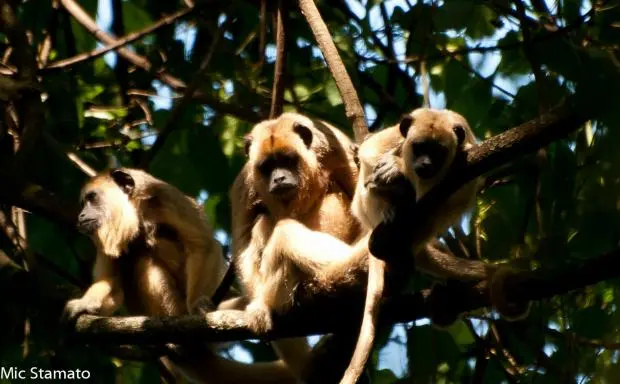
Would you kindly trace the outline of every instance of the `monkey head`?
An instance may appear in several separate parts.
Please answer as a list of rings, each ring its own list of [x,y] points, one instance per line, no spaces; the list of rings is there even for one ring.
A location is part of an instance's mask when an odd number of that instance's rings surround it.
[[[439,110],[424,108],[418,108],[408,115],[403,116],[399,124],[399,129],[405,140],[403,144],[402,151],[405,174],[414,185],[418,198],[423,195],[438,182],[442,179],[456,158],[475,143],[475,139],[466,119],[459,114],[448,110]]]
[[[132,200],[136,193],[136,175],[142,171],[123,169],[113,169],[94,177],[83,187],[81,195],[81,210],[78,216],[77,227],[80,232],[91,237],[95,242],[100,244],[105,253],[113,257],[118,257],[126,247],[127,243],[137,236],[139,232],[139,217],[137,211],[136,203]]]
[[[281,214],[288,215],[293,209],[298,213],[302,213],[313,205],[317,198],[322,195],[327,186],[327,177],[320,165],[320,160],[323,150],[327,145],[324,134],[315,128],[311,120],[303,116],[290,113],[285,113],[276,119],[264,121],[256,125],[245,139],[245,151],[248,157],[249,170],[249,177],[259,196],[273,214]]]

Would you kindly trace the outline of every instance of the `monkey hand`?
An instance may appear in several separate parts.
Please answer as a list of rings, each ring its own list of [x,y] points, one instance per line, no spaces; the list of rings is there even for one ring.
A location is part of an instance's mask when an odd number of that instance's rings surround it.
[[[402,171],[399,162],[399,158],[389,153],[380,157],[367,180],[365,180],[365,186],[372,192],[390,201],[399,201],[403,199],[410,199],[415,201],[415,193],[410,183],[406,178]]]
[[[198,298],[194,303],[189,306],[188,310],[189,314],[196,315],[205,315],[210,312],[216,310],[216,306],[213,304],[212,300],[208,297],[203,295]]]
[[[249,327],[255,332],[260,333],[264,333],[273,329],[273,324],[270,309],[262,303],[252,302],[246,307],[246,311],[250,319]]]
[[[67,302],[65,306],[61,320],[65,323],[71,323],[75,322],[80,315],[85,314],[92,314],[94,315],[99,314],[102,306],[101,302],[85,297],[77,299],[73,299]]]

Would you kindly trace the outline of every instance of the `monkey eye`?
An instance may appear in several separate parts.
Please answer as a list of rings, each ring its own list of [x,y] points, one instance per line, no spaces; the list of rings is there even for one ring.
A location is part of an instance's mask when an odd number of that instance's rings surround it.
[[[98,196],[96,192],[92,191],[89,191],[84,197],[84,202],[96,203],[97,201]]]
[[[453,127],[453,130],[457,138],[458,144],[460,146],[464,143],[465,139],[465,129],[463,125],[458,124]]]
[[[257,168],[262,175],[269,175],[272,170],[274,165],[274,161],[272,158],[268,158],[261,162],[257,165]]]
[[[294,154],[280,154],[277,158],[276,160],[278,165],[279,165],[285,168],[293,168],[297,165],[298,159]]]

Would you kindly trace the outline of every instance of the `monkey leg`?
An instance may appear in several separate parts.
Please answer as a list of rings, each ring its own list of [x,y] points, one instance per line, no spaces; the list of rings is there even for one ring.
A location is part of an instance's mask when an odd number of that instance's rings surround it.
[[[185,348],[181,348],[177,357],[172,360],[173,365],[191,380],[200,383],[216,384],[271,383],[294,383],[295,379],[283,362],[276,362],[253,364],[246,364],[229,360],[219,357],[207,348],[201,349],[196,353],[185,352]],[[140,288],[139,296],[144,299],[142,305],[148,315],[162,316],[169,315],[182,315],[185,311],[183,296],[179,290],[174,279],[157,260],[149,258],[142,258],[136,265],[136,286]],[[164,358],[166,364],[170,365],[170,359]]]

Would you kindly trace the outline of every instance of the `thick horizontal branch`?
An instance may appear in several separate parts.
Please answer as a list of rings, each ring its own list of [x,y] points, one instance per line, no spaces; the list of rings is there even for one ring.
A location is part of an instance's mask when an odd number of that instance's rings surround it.
[[[314,303],[298,307],[286,314],[275,318],[276,326],[274,331],[266,333],[253,333],[243,326],[227,329],[221,329],[211,326],[200,316],[165,317],[161,318],[137,317],[103,317],[84,315],[79,318],[75,327],[75,332],[83,342],[93,341],[99,344],[137,344],[152,345],[158,343],[208,341],[230,341],[246,339],[272,339],[351,330],[352,325],[359,323],[363,296],[340,299],[319,299]],[[520,273],[508,276],[504,288],[507,299],[514,301],[539,300],[561,294],[612,278],[620,277],[620,248],[586,261],[547,270]],[[407,322],[437,314],[458,314],[489,306],[487,282],[483,281],[475,285],[450,284],[416,293],[386,299],[383,309],[383,319],[386,323]]]

